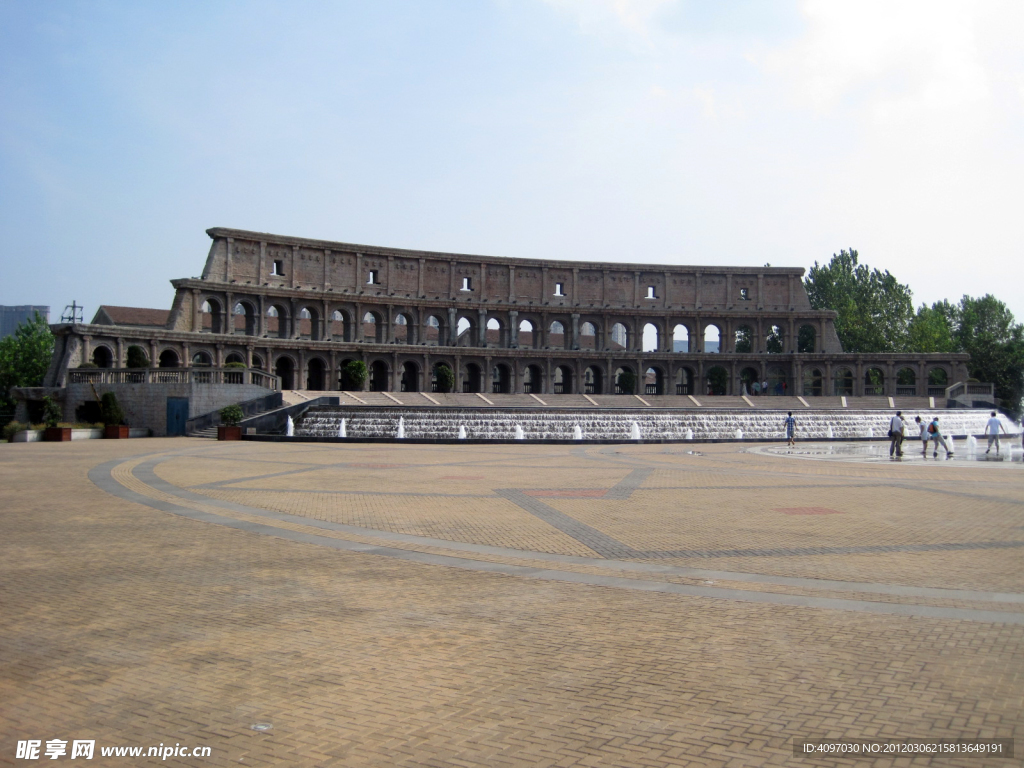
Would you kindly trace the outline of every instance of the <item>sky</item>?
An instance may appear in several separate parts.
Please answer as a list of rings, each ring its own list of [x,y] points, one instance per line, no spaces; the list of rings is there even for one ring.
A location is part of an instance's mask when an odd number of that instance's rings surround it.
[[[355,243],[497,256],[665,264],[808,267],[852,246],[869,266],[888,270],[913,289],[915,304],[993,292],[1024,321],[1024,2],[978,2],[839,0],[696,2],[689,0],[527,0],[323,2],[32,2],[0,0],[0,304],[49,304],[54,322],[72,299],[84,305],[87,321],[101,304],[170,308],[170,279],[200,275],[210,243],[205,229],[220,226]]]

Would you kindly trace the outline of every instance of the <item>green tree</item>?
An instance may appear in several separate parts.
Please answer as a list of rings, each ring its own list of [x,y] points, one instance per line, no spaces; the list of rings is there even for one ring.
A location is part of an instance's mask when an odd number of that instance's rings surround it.
[[[616,383],[622,394],[634,394],[636,389],[637,377],[631,370],[624,370],[618,375]]]
[[[361,361],[350,361],[341,369],[341,385],[343,390],[350,391],[360,391],[362,388],[368,376],[368,370],[365,364]]]
[[[938,353],[959,351],[958,343],[954,338],[954,330],[957,324],[958,308],[947,301],[934,302],[930,308],[923,303],[910,323],[908,331],[908,349],[915,352]]]
[[[1016,323],[1013,315],[1005,304],[991,295],[975,298],[964,295],[956,309],[956,323],[954,338],[959,349],[971,355],[969,366],[971,376],[979,380],[995,384],[997,396],[1006,409],[1019,413],[1024,387],[1024,327]]]
[[[128,347],[126,355],[126,367],[132,369],[149,368],[149,363],[148,356],[143,348],[137,345],[132,345]]]
[[[837,312],[835,327],[844,351],[872,353],[906,351],[909,347],[909,325],[914,315],[911,292],[908,286],[900,283],[888,271],[882,272],[859,263],[858,251],[851,249],[834,255],[827,265],[814,264],[805,279],[805,285],[812,307],[816,309],[829,309]]]
[[[54,338],[44,318],[37,311],[33,319],[19,325],[14,334],[0,340],[0,398],[7,407],[13,406],[13,402],[10,398],[10,388],[15,387],[41,386],[52,357],[54,346]]]
[[[440,363],[435,366],[435,373],[437,385],[437,391],[440,393],[449,393],[454,389],[455,383],[455,377],[453,371],[447,364]]]

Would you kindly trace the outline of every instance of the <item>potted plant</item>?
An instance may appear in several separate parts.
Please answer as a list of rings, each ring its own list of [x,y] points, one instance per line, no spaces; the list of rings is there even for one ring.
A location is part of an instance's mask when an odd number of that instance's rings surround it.
[[[127,439],[129,435],[129,428],[125,423],[126,419],[124,413],[117,400],[116,395],[112,392],[105,392],[101,398],[102,421],[104,425],[104,437],[108,439]]]
[[[43,441],[70,441],[72,438],[72,431],[71,427],[58,426],[63,415],[60,407],[50,396],[44,397],[44,408],[43,415],[45,426],[43,433]]]
[[[240,406],[236,404],[232,404],[220,410],[221,425],[218,426],[218,440],[224,441],[229,440],[241,440],[242,429],[239,425],[244,416],[244,414]]]

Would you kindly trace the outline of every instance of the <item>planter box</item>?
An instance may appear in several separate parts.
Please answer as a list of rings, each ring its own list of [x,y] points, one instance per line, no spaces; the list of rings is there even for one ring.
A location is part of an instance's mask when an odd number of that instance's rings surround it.
[[[236,441],[241,440],[242,430],[241,426],[218,426],[217,430],[218,440],[224,441],[228,441],[232,440]]]
[[[55,427],[53,428],[47,428],[43,430],[43,441],[71,441],[72,437],[72,428],[68,427]]]
[[[124,425],[106,425],[104,428],[104,438],[109,439],[128,439],[130,435],[128,426]]]

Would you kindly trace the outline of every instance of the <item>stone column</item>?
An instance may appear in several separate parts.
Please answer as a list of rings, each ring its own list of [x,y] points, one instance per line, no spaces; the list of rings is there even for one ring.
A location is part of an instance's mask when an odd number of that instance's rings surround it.
[[[477,343],[479,347],[487,347],[487,325],[488,319],[486,309],[478,309],[478,338]]]
[[[513,349],[517,349],[519,345],[518,335],[519,331],[518,315],[518,311],[514,310],[509,310],[509,326],[508,330],[509,344],[509,348]],[[515,269],[513,267],[509,269]]]
[[[424,290],[425,259],[419,259],[418,282],[417,295],[421,298],[425,297]]]
[[[571,318],[572,323],[571,350],[580,350],[580,342],[579,338],[580,334],[580,313],[572,313]],[[575,284],[575,277],[579,270],[574,270],[574,286]]]
[[[192,332],[198,333],[202,331],[200,292],[198,288],[193,288],[192,291],[193,300],[192,325]]]
[[[450,307],[447,309],[448,317],[448,342],[447,346],[457,346],[458,339],[457,332],[457,311],[455,307]]]

